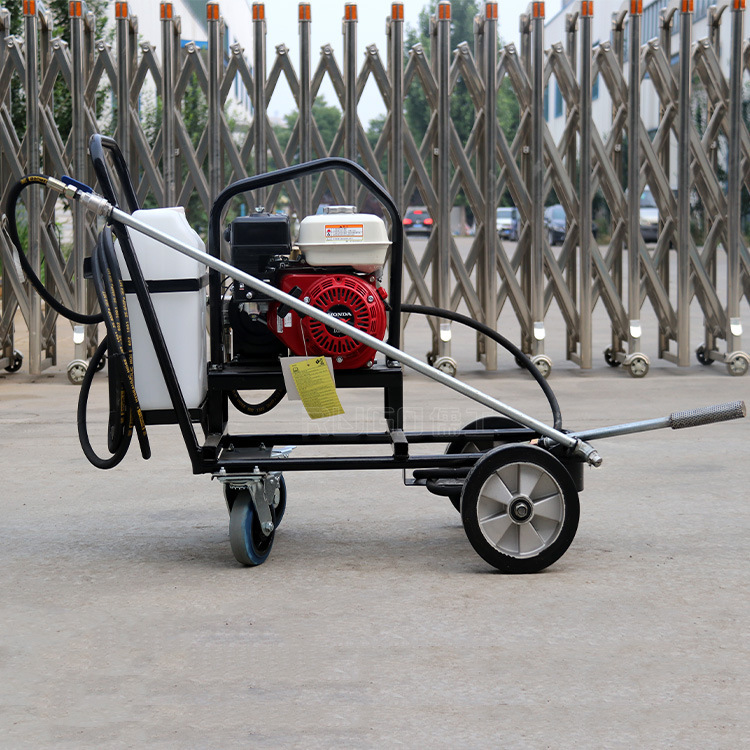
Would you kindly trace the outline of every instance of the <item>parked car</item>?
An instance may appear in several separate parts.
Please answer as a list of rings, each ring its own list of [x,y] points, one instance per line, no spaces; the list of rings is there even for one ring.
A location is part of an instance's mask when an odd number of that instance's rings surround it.
[[[501,207],[496,209],[496,218],[497,230],[500,237],[506,239],[513,241],[518,241],[520,228],[520,214],[517,208],[513,207]]]
[[[640,231],[645,242],[655,242],[658,240],[659,228],[659,212],[657,206],[650,189],[647,188],[641,193],[639,210],[640,214]]]
[[[564,243],[566,233],[566,215],[563,207],[558,203],[547,208],[544,213],[544,225],[548,235],[548,241],[551,246]]]
[[[404,229],[406,233],[419,233],[430,234],[433,227],[433,220],[428,211],[425,207],[409,207],[403,220]]]

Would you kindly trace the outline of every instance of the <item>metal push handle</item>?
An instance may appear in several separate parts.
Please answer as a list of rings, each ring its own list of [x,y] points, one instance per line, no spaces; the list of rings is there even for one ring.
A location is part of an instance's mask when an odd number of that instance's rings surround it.
[[[742,401],[735,401],[696,409],[672,413],[669,417],[669,426],[673,429],[679,429],[700,426],[708,424],[742,418],[746,417],[746,404]]]
[[[571,433],[571,435],[585,441],[631,434],[665,428],[678,429],[707,425],[712,423],[742,418],[746,417],[746,407],[744,401],[737,401],[674,413],[667,417],[599,428]]]

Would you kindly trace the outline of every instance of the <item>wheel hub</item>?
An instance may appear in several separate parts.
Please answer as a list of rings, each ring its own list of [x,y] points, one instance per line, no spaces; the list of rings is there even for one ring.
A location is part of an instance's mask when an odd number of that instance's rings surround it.
[[[513,499],[508,508],[508,515],[514,523],[519,524],[528,523],[534,515],[534,506],[530,499],[526,496],[520,495]]]

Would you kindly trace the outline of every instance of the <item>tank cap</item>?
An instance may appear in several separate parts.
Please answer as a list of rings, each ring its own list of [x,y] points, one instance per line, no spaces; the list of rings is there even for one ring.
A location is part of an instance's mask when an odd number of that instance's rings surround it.
[[[330,214],[352,214],[356,213],[356,206],[346,205],[336,206],[330,205],[325,207],[325,213]]]

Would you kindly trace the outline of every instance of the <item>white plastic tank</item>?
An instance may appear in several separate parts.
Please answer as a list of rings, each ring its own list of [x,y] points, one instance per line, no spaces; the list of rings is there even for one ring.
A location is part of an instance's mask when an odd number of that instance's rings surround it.
[[[298,245],[309,265],[326,267],[337,266],[351,266],[363,272],[372,272],[382,267],[390,244],[385,224],[381,218],[372,214],[356,213],[354,206],[327,206],[326,213],[309,216],[303,219],[300,225]]]
[[[190,291],[158,291],[158,284],[151,292],[151,297],[187,407],[191,410],[200,406],[207,393],[206,266],[199,262],[135,230],[127,229],[146,282],[177,281],[183,286],[198,287]],[[131,328],[135,385],[142,410],[160,410],[173,408],[155,351],[139,304],[135,293],[127,293],[126,297]],[[205,244],[188,223],[182,207],[137,210],[132,214],[134,218],[205,253]],[[116,250],[123,279],[129,282],[130,276],[118,244]]]

